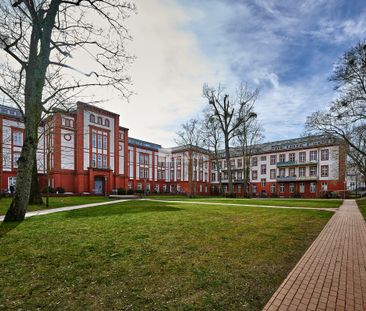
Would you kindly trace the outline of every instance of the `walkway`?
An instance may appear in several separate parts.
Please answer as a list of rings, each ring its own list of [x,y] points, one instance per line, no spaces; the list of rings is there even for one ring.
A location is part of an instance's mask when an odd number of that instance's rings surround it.
[[[344,203],[327,224],[317,238],[277,290],[262,311],[277,310],[337,310],[366,310],[366,224],[354,200],[345,200]]]
[[[107,205],[119,203],[129,201],[135,199],[123,199],[119,200],[115,200],[103,202],[92,203],[81,205],[79,205],[64,207],[49,209],[45,209],[29,212],[26,213],[25,218],[30,218],[28,217],[43,215],[55,213],[60,212],[68,211],[86,208],[97,206]],[[4,216],[0,216],[0,222],[2,222],[5,216],[3,215]]]

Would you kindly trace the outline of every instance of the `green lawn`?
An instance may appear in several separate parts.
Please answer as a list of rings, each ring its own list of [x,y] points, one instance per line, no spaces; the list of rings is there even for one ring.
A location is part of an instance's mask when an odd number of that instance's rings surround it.
[[[216,310],[260,310],[316,237],[333,213],[324,211],[280,209],[261,209],[254,207],[216,206],[154,202],[148,201],[131,201],[116,204],[29,218],[18,225],[4,224],[0,225],[0,309],[19,310],[189,310],[197,309]]]
[[[363,199],[359,199],[356,201],[361,212],[365,219],[366,221],[366,198],[361,198]]]
[[[302,207],[337,208],[342,204],[342,200],[336,199],[274,199],[270,198],[266,199],[256,199],[234,198],[236,199],[217,197],[203,197],[189,198],[185,196],[148,196],[147,198],[151,199],[168,200],[187,200],[208,202],[227,203],[243,204],[262,205],[287,206]]]
[[[109,198],[102,196],[80,196],[76,197],[72,196],[73,197],[49,197],[49,208],[55,208],[69,206],[86,204],[90,203],[94,203],[108,201]],[[0,215],[5,215],[8,209],[11,202],[11,198],[7,197],[0,200]],[[47,209],[45,204],[40,206],[36,205],[29,205],[27,211],[34,211],[43,209]],[[46,198],[44,198],[44,203],[46,202]]]

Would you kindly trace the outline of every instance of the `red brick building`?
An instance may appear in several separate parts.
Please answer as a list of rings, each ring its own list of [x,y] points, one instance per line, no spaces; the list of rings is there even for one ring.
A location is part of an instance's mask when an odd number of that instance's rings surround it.
[[[68,113],[58,113],[47,119],[39,129],[40,137],[37,153],[38,170],[41,186],[46,187],[46,175],[48,171],[50,188],[62,188],[67,192],[105,194],[112,193],[120,188],[151,192],[188,193],[203,195],[208,195],[218,186],[218,173],[222,176],[224,187],[227,191],[227,167],[224,160],[220,159],[221,167],[216,169],[208,151],[201,148],[190,146],[182,146],[171,148],[164,148],[160,145],[129,137],[127,128],[120,126],[120,116],[112,112],[83,103],[78,103],[75,111]],[[342,143],[336,140],[322,137],[309,137],[263,144],[254,147],[256,151],[250,158],[250,192],[255,195],[265,195],[291,196],[297,193],[304,197],[320,196],[323,191],[339,191],[344,189],[345,171],[345,149]],[[15,183],[17,164],[23,142],[23,125],[19,111],[13,108],[0,105],[1,165],[0,189],[5,190]],[[232,149],[232,171],[236,194],[243,194],[243,157],[238,149]]]

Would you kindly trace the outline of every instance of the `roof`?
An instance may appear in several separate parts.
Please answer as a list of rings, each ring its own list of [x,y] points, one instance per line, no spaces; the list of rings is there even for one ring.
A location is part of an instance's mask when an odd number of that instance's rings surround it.
[[[130,137],[128,139],[128,143],[131,145],[139,146],[140,147],[147,148],[155,150],[158,150],[162,148],[162,146],[157,144],[153,143],[138,139]]]
[[[19,109],[13,107],[7,106],[0,104],[0,113],[1,115],[5,115],[13,117],[21,118],[22,116],[22,115]]]

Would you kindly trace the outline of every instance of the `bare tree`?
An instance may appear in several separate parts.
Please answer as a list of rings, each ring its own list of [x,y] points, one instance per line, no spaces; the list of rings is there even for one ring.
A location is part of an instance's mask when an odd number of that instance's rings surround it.
[[[190,192],[189,195],[193,195],[191,194],[194,193],[193,188],[196,181],[193,177],[193,159],[195,158],[197,147],[202,147],[202,134],[199,120],[196,118],[192,118],[186,122],[181,125],[181,129],[176,133],[177,137],[176,137],[175,141],[178,145],[182,145],[186,147],[188,151],[188,179]]]
[[[212,152],[213,158],[215,164],[217,176],[219,184],[219,194],[223,194],[222,187],[222,177],[220,167],[220,158],[222,143],[223,139],[221,129],[217,119],[213,117],[212,111],[206,109],[204,116],[202,127],[202,136],[206,147]]]
[[[335,88],[340,94],[337,100],[332,103],[328,111],[317,111],[307,118],[306,127],[308,133],[318,133],[341,138],[348,144],[349,148],[348,154],[358,165],[364,176],[366,175],[365,165],[366,153],[366,42],[358,44],[340,58],[335,67],[333,74],[330,79],[336,83]]]
[[[236,139],[241,149],[243,157],[243,170],[244,192],[247,195],[249,191],[250,177],[250,158],[255,150],[255,145],[259,143],[264,137],[263,132],[264,131],[262,127],[259,123],[257,118],[257,114],[255,111],[255,104],[257,97],[257,93],[253,97],[253,92],[248,89],[247,85],[241,85],[238,90],[237,94],[239,101],[243,103],[242,109],[240,111],[240,118],[241,122],[239,126],[236,131]]]
[[[211,88],[207,85],[204,85],[203,90],[203,95],[207,98],[209,106],[212,108],[213,113],[212,117],[216,119],[221,129],[224,141],[224,147],[225,157],[227,165],[229,190],[231,196],[234,192],[231,170],[230,159],[230,144],[233,138],[237,135],[237,131],[241,124],[245,121],[245,117],[250,119],[257,116],[251,115],[246,115],[245,110],[246,106],[257,99],[259,93],[258,89],[251,91],[245,86],[241,84],[237,93],[231,102],[229,99],[229,95],[224,93],[223,89],[220,85],[216,88]]]
[[[129,13],[135,10],[134,5],[121,0],[3,0],[0,4],[0,90],[21,111],[25,125],[23,149],[19,161],[16,184],[16,193],[4,221],[20,220],[24,219],[30,192],[34,159],[38,141],[38,127],[41,121],[47,114],[62,110],[67,112],[75,101],[75,97],[82,96],[87,87],[111,87],[124,97],[129,95],[127,87],[129,79],[125,74],[126,65],[133,59],[126,53],[124,42],[130,38],[124,24]],[[73,56],[88,60],[88,65],[83,67],[80,61],[73,60]]]

